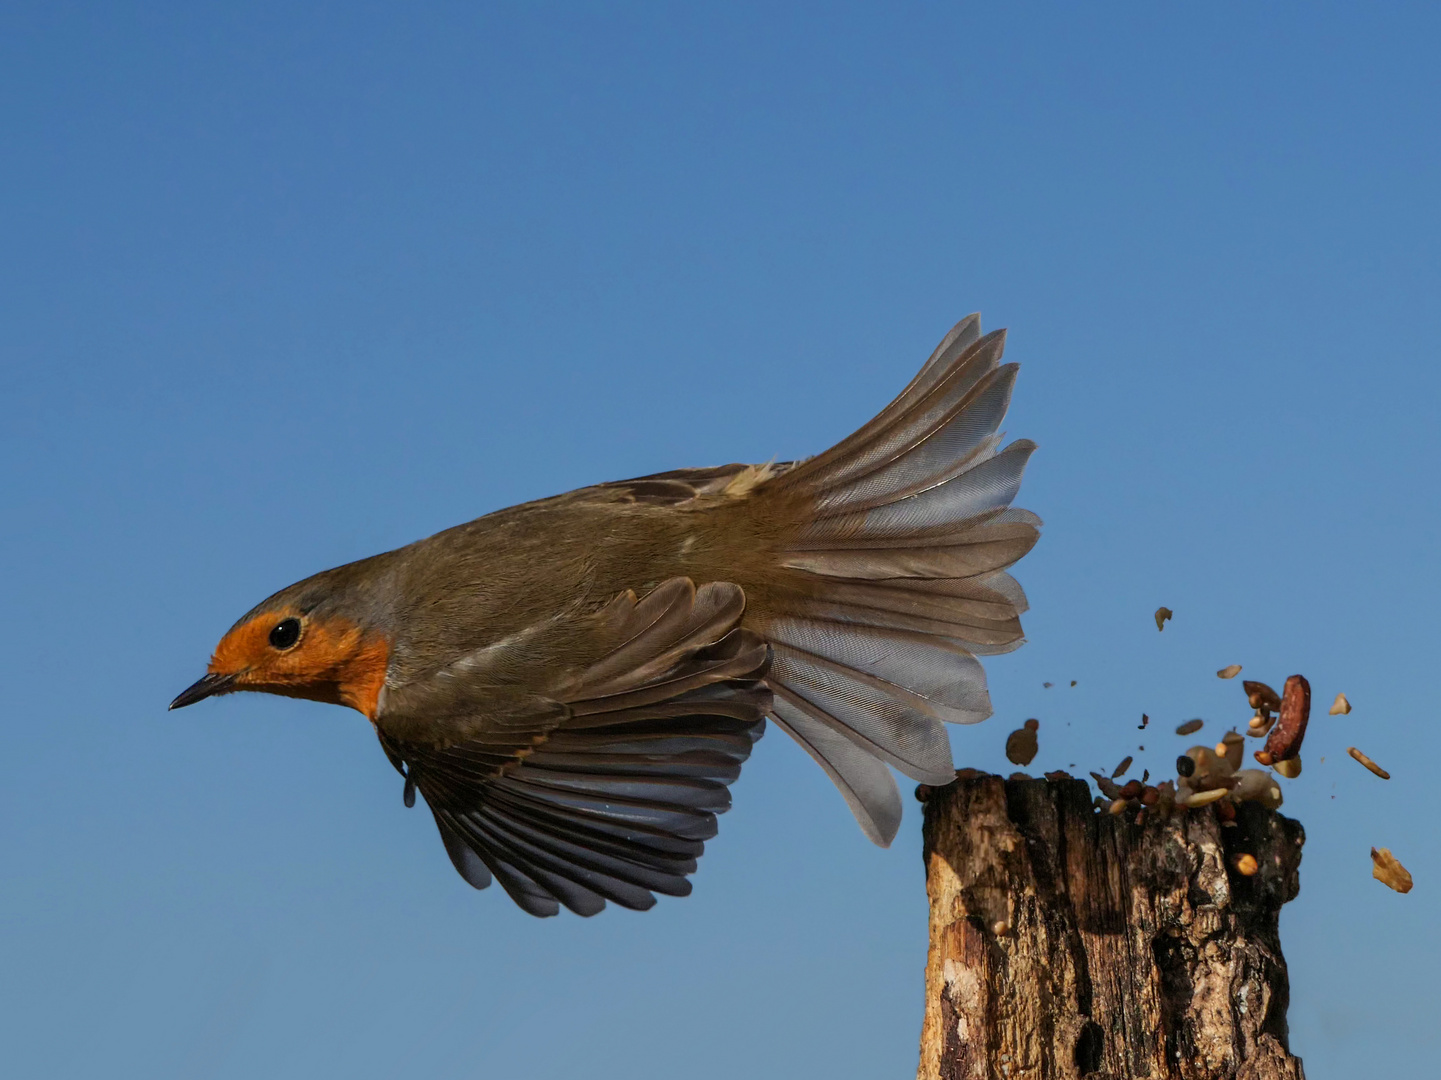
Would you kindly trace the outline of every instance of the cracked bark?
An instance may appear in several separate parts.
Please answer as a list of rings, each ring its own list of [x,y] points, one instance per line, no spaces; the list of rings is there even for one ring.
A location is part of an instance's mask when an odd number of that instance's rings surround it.
[[[1297,822],[1248,802],[1238,807],[1235,827],[1223,827],[1211,808],[1135,824],[1130,818],[1095,811],[1087,784],[1079,780],[1010,780],[963,770],[955,783],[931,791],[926,802],[924,832],[931,928],[919,1080],[1127,1080],[1138,1077],[1190,1080],[1302,1080],[1301,1061],[1288,1053],[1287,1033],[1288,980],[1278,934],[1279,908],[1297,894],[1303,830]],[[1230,868],[1233,857],[1254,854],[1260,866],[1249,878]]]

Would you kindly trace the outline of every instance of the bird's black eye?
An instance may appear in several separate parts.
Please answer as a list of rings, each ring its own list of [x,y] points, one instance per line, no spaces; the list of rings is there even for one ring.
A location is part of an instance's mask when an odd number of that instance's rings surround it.
[[[284,619],[275,626],[270,632],[268,640],[271,645],[278,650],[287,650],[295,645],[301,635],[301,624],[299,620],[293,617]]]

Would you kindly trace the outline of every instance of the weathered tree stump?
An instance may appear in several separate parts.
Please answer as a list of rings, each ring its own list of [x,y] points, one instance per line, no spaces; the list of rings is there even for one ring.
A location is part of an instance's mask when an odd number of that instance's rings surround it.
[[[1143,821],[1096,811],[1084,780],[1008,779],[961,770],[955,783],[931,790],[925,805],[924,840],[930,910],[930,942],[919,1076],[921,1080],[1128,1080],[1133,1077],[1259,1080],[1302,1080],[1301,1062],[1288,1052],[1287,1037],[1288,978],[1277,931],[1280,907],[1297,895],[1303,831],[1299,823],[1251,803],[1238,806],[1235,825],[1224,827],[1211,807]],[[1233,870],[1232,860],[1245,852],[1255,856],[1259,869],[1250,877]]]

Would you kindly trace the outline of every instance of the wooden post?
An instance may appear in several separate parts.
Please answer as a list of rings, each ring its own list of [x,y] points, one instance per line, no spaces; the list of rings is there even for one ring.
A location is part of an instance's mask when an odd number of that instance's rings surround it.
[[[1228,1080],[1302,1080],[1301,1061],[1288,1053],[1287,1034],[1288,980],[1278,934],[1279,908],[1297,894],[1303,831],[1299,823],[1254,804],[1239,805],[1234,826],[1223,826],[1211,806],[1134,824],[1134,815],[1097,812],[1086,782],[1072,778],[1012,780],[962,769],[952,785],[918,792],[925,799],[924,834],[931,927],[919,1080],[1129,1080],[1134,1077]],[[1247,877],[1232,867],[1242,853],[1255,856],[1258,870]]]

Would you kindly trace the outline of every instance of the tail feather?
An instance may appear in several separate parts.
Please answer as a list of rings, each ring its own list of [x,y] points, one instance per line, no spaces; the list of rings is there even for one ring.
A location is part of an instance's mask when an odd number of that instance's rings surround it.
[[[879,846],[888,846],[898,830],[902,814],[902,807],[896,783],[885,763],[849,739],[829,718],[817,719],[808,711],[793,704],[786,688],[777,689],[771,718],[821,765],[841,793],[866,836]]]
[[[958,322],[907,388],[869,424],[830,450],[768,480],[756,490],[811,501],[803,525],[782,543],[775,612],[758,628],[772,644],[774,660],[766,681],[775,693],[775,718],[831,775],[869,837],[884,846],[899,825],[899,800],[885,764],[925,783],[945,783],[954,774],[944,722],[973,723],[991,715],[985,675],[976,656],[1011,651],[1023,642],[1019,616],[1027,607],[1023,590],[1005,569],[1026,554],[1039,538],[1039,518],[1010,507],[1035,444],[1022,439],[1001,449],[998,428],[1008,407],[1018,368],[1000,364],[1005,333],[982,336],[977,315]]]

